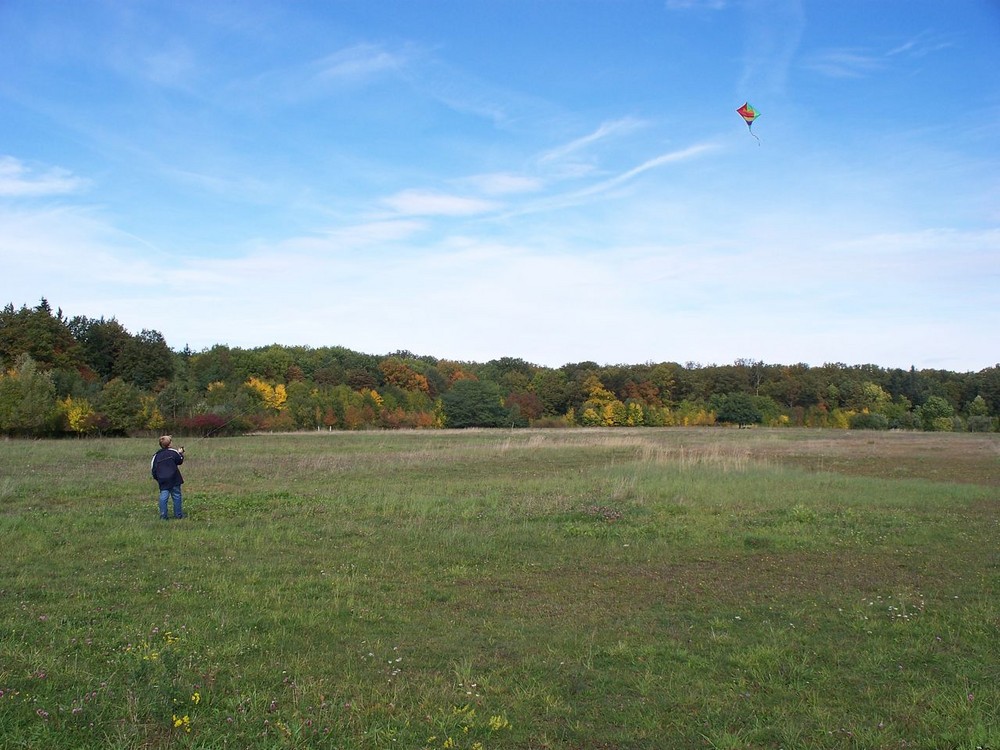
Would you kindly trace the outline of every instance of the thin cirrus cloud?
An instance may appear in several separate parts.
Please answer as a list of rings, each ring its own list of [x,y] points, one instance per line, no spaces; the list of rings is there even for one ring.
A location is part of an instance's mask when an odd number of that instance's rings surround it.
[[[408,216],[467,216],[485,213],[497,209],[497,204],[492,201],[431,191],[415,190],[405,190],[383,199],[382,203],[399,215]]]
[[[311,79],[316,82],[355,83],[386,72],[398,71],[406,65],[408,56],[404,53],[388,51],[380,46],[369,44],[358,44],[339,51],[311,64]]]
[[[487,195],[506,195],[536,192],[544,187],[544,182],[538,178],[524,175],[509,173],[494,173],[470,176],[459,181]]]
[[[55,195],[64,195],[77,192],[89,185],[87,181],[74,175],[67,170],[57,167],[37,169],[14,157],[8,156],[0,156],[0,196],[16,198],[21,197],[37,197]]]
[[[368,43],[359,43],[338,50],[328,55],[290,66],[272,68],[258,73],[251,78],[233,82],[230,92],[241,100],[284,105],[320,98],[335,90],[366,84],[383,76],[400,74],[411,64],[412,52],[406,49],[392,50],[382,46]]]
[[[564,209],[589,202],[618,188],[625,185],[642,174],[669,164],[692,160],[717,149],[717,144],[706,142],[663,154],[649,159],[634,167],[614,176],[575,190],[547,196],[512,211],[510,215],[519,215]]]
[[[953,42],[948,38],[927,32],[923,32],[893,48],[886,53],[887,58],[898,55],[906,55],[910,57],[919,58],[934,53],[949,49],[953,46]]]
[[[808,68],[829,77],[836,78],[858,78],[866,76],[881,69],[885,64],[880,57],[854,49],[827,50],[814,56],[807,64]]]
[[[902,57],[913,58],[921,58],[949,48],[953,45],[949,40],[925,34],[920,34],[884,52],[855,48],[836,48],[819,51],[806,61],[806,66],[810,69],[832,78],[861,78],[884,69],[892,58]]]
[[[667,164],[690,160],[718,148],[714,144],[708,143],[691,145],[686,148],[666,153],[650,159],[635,167],[619,175],[574,193],[574,196],[583,197],[602,193],[627,182],[643,173]]]
[[[616,135],[632,132],[642,126],[642,121],[634,118],[622,118],[616,120],[605,122],[592,132],[563,145],[554,148],[542,154],[538,160],[540,164],[557,163],[566,160],[587,149],[597,143]]]

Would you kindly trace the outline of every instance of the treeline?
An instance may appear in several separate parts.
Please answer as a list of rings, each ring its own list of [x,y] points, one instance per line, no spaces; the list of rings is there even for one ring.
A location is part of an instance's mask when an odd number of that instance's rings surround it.
[[[203,436],[268,431],[467,427],[670,426],[728,423],[848,428],[995,431],[1000,424],[1000,365],[971,374],[942,370],[888,369],[873,365],[781,365],[743,359],[727,365],[666,362],[618,366],[581,362],[550,369],[509,356],[484,363],[450,361],[400,351],[384,355],[365,354],[341,347],[271,346],[247,349],[218,345],[202,351],[173,351],[158,331],[129,332],[116,319],[68,318],[44,299],[35,307],[7,305],[0,314],[0,433],[10,436],[109,435],[168,432]]]

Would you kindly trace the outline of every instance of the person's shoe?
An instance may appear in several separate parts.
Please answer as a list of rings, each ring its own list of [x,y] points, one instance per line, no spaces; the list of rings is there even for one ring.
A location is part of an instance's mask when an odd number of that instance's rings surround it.
[[[184,514],[179,515],[175,516],[176,519],[181,519],[185,518]]]

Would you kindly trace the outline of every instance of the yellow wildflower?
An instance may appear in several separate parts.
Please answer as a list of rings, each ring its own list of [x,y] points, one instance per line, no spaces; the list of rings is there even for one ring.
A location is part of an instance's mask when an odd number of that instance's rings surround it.
[[[185,715],[181,717],[174,715],[172,716],[174,728],[182,728],[186,732],[190,733],[191,729],[189,715]]]
[[[492,731],[498,731],[501,729],[509,729],[511,726],[509,722],[505,717],[498,715],[493,715],[489,721],[489,725]]]

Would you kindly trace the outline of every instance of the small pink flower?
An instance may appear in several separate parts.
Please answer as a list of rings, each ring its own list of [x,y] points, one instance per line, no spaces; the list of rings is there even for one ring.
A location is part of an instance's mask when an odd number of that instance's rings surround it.
[[[971,703],[974,701],[974,695],[973,693],[969,693],[967,697],[968,702]]]

